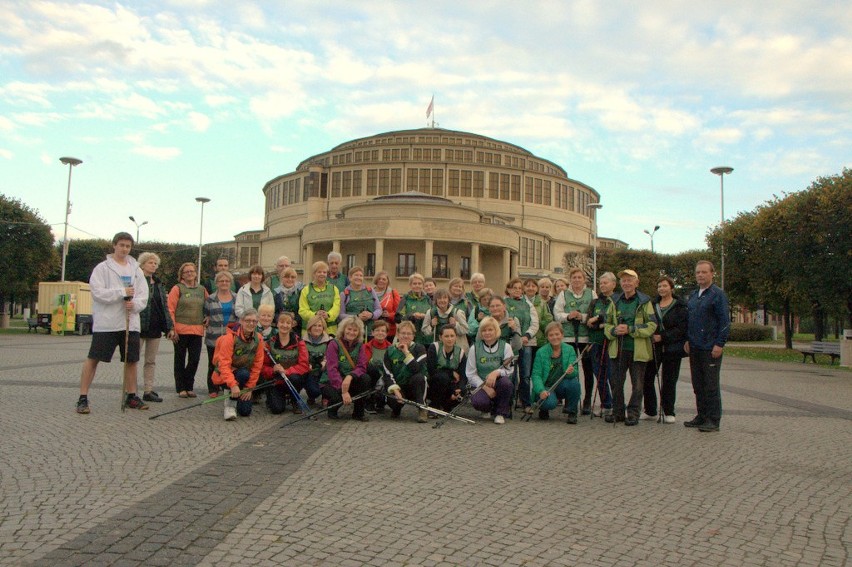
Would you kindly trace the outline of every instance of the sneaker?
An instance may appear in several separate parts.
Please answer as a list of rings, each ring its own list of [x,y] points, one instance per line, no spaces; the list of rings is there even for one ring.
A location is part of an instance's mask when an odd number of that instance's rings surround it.
[[[569,413],[567,414],[566,423],[569,424],[577,424],[578,421],[576,413]]]
[[[549,420],[550,418],[550,414],[549,410],[541,409],[540,408],[538,415],[540,420]]]
[[[531,415],[533,413],[533,409],[531,406],[527,406],[523,408],[524,415],[525,414]]]
[[[418,415],[417,422],[420,423],[427,423],[428,421],[428,411],[424,409],[419,409],[418,411]]]
[[[494,417],[494,423],[500,425],[501,425],[505,423],[505,419],[502,415],[498,415]]]
[[[369,422],[369,417],[363,414],[357,415],[353,414],[352,416],[352,420],[363,422]]]
[[[615,419],[615,416],[611,413],[604,415],[604,421],[607,423],[614,423]]]
[[[594,409],[591,414],[595,417],[601,417],[602,415],[602,411],[599,407],[598,409]]]
[[[491,413],[489,412],[482,412],[480,416],[483,419],[491,419],[492,417]]]
[[[334,420],[338,420],[339,419],[338,408],[334,408],[327,411],[327,415],[328,419]]]
[[[144,401],[155,402],[162,402],[163,400],[155,391],[151,391],[144,393],[142,398]]]
[[[703,424],[705,420],[700,416],[696,416],[696,417],[689,421],[684,422],[684,426],[688,428],[698,428]]]
[[[366,413],[371,414],[376,414],[377,412],[376,413],[375,403],[368,402],[365,407],[365,409]]]
[[[584,401],[582,405],[582,415],[590,415],[591,411],[591,402],[589,401]]]
[[[698,427],[699,432],[717,432],[721,430],[718,424],[708,421],[707,421]]]
[[[149,410],[149,406],[143,402],[144,401],[135,394],[131,394],[127,396],[126,407],[132,409],[145,410]]]
[[[654,421],[658,420],[657,419],[657,415],[655,414],[651,415],[653,414],[644,413],[642,417],[643,420]]]
[[[628,417],[624,422],[625,426],[636,426],[638,423],[638,419],[635,417]]]
[[[671,415],[665,415],[664,418],[664,423],[668,424],[672,424],[676,423],[676,419],[675,416]]]
[[[224,401],[224,421],[231,421],[236,420],[237,416],[236,409],[236,401],[228,396]]]
[[[76,412],[79,414],[89,414],[90,410],[87,398],[79,398],[76,407]]]

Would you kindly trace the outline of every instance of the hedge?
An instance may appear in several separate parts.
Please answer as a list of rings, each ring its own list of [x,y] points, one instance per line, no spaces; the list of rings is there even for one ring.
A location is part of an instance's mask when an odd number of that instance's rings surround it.
[[[754,324],[736,323],[732,323],[730,332],[729,341],[736,342],[752,342],[773,340],[773,332],[772,327]]]

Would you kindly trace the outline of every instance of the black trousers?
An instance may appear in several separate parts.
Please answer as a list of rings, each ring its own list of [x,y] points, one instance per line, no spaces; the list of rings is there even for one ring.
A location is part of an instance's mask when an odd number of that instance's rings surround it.
[[[676,388],[681,366],[681,358],[662,359],[647,362],[644,380],[644,401],[645,413],[652,416],[657,415],[658,410],[656,388],[656,373],[660,371],[661,389],[661,398],[660,403],[664,415],[675,416]]]
[[[591,405],[592,397],[594,386],[594,378],[593,363],[590,349],[589,353],[582,359],[581,363],[584,389],[583,402],[584,405]],[[575,353],[578,358],[583,350],[587,347],[589,343],[576,343],[571,342],[570,345],[575,348]]]
[[[366,374],[361,376],[354,376],[350,384],[348,392],[353,397],[365,391],[369,388],[369,378]],[[333,387],[327,383],[321,386],[323,400],[327,400],[328,406],[342,402],[342,391]],[[362,398],[353,402],[353,417],[362,417],[365,412],[366,399]],[[329,411],[336,412],[336,409]]]
[[[191,335],[186,334],[179,335],[179,339],[175,345],[174,350],[174,375],[176,388],[176,392],[187,391],[192,391],[194,388],[194,380],[199,364],[203,337],[199,335]]]
[[[723,357],[712,358],[711,351],[701,351],[691,350],[689,354],[690,368],[693,387],[696,399],[698,417],[702,420],[719,426],[722,411],[720,387],[720,370]]]
[[[403,397],[409,400],[424,404],[426,399],[427,382],[424,375],[418,373],[409,377],[405,383],[400,385]],[[399,412],[404,404],[397,401],[395,395],[387,395],[387,401],[388,405],[395,413]]]
[[[459,383],[454,380],[452,369],[440,368],[434,375],[430,375],[427,381],[428,387],[428,396],[432,406],[445,411],[450,411],[460,402],[451,399]]]

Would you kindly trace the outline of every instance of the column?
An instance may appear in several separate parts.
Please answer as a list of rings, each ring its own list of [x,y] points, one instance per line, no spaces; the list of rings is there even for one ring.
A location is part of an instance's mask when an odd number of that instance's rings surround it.
[[[470,251],[471,257],[471,267],[470,265],[471,274],[481,272],[480,265],[480,243],[471,243],[471,247]]]
[[[502,252],[503,266],[503,271],[502,269],[504,283],[509,281],[511,278],[511,256],[512,254],[510,248],[504,248]]]
[[[388,269],[384,264],[384,239],[376,239],[375,244],[375,271],[378,272],[384,270],[389,272],[387,273],[393,273],[393,270]]]
[[[424,245],[425,250],[424,255],[424,261],[420,270],[419,271],[426,277],[432,277],[432,272],[433,250],[434,240],[425,240]]]
[[[340,253],[341,244],[341,240],[333,240],[332,243],[332,251],[339,253]]]
[[[311,275],[311,268],[314,261],[314,244],[306,244],[304,248],[304,254],[303,267],[305,278],[305,282],[310,281]]]

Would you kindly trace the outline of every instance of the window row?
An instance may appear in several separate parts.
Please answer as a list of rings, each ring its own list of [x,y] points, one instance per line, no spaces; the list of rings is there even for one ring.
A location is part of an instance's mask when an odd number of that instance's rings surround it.
[[[352,163],[366,163],[382,161],[396,162],[421,161],[471,163],[509,167],[539,172],[561,177],[565,176],[562,171],[551,165],[515,155],[484,151],[463,149],[417,148],[396,148],[364,150],[358,150],[338,153],[320,159],[319,163],[326,167],[334,165],[344,165]]]
[[[415,253],[399,253],[395,273],[396,277],[407,277],[416,272],[421,272],[424,276],[439,279],[450,279],[454,276],[449,265],[448,256],[444,254],[433,254],[431,272],[425,272],[417,266]],[[471,273],[471,262],[469,256],[461,256],[457,276],[469,280]],[[366,253],[366,262],[363,266],[366,276],[371,277],[376,274],[376,253]],[[356,254],[346,254],[344,266],[344,273],[348,273],[351,268],[358,265]]]
[[[520,242],[518,264],[529,268],[538,269],[550,269],[549,244],[541,240],[523,237],[521,237]]]

